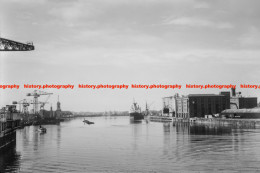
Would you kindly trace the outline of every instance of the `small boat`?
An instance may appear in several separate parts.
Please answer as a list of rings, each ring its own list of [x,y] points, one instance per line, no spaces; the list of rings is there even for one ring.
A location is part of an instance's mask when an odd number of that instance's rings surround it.
[[[38,131],[42,133],[46,133],[47,131],[47,129],[41,126],[38,128]]]
[[[84,119],[83,121],[85,125],[85,123],[89,125],[92,124],[93,124],[95,123]]]

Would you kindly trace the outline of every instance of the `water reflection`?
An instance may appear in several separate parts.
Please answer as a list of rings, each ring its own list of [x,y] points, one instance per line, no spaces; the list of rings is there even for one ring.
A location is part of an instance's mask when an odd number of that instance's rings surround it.
[[[58,125],[57,130],[57,148],[60,148],[61,143],[60,145],[61,139],[61,127],[62,126]]]
[[[5,148],[6,149],[0,151],[0,172],[17,172],[19,170],[20,164],[20,154],[16,152],[16,143],[14,142],[9,146]]]
[[[135,151],[139,150],[138,149],[138,145],[140,136],[142,136],[142,121],[137,121],[130,119],[130,123],[132,126],[132,135],[134,140],[132,146]]]
[[[173,126],[177,127],[176,128],[176,132],[179,134],[189,134],[190,132],[190,123],[183,123],[177,122],[173,122]]]
[[[177,123],[173,123],[173,127],[177,128],[176,129],[177,134],[177,143],[178,149],[176,153],[177,158],[183,162],[191,162],[196,160],[196,164],[194,164],[187,166],[187,171],[208,172],[212,172],[212,170],[224,170],[237,171],[248,170],[250,171],[258,169],[256,163],[259,158],[259,152],[254,153],[257,145],[254,140],[256,139],[249,137],[254,135],[255,129],[248,130],[243,127],[234,126],[230,125],[208,124],[201,124]],[[239,166],[237,168],[237,163],[245,166],[246,168]],[[247,162],[247,164],[244,164],[243,161]],[[259,129],[257,129],[257,133],[259,133]],[[251,163],[247,161],[251,159]],[[248,147],[251,146],[252,148]]]
[[[7,154],[0,156],[0,172],[11,170],[25,172],[170,172],[218,172],[235,171],[239,172],[253,171],[257,170],[259,166],[260,154],[258,147],[260,143],[260,129],[250,129],[236,128],[231,126],[211,125],[200,125],[185,123],[168,123],[140,121],[129,121],[129,117],[119,117],[113,118],[93,117],[94,125],[84,125],[81,119],[76,119],[56,125],[45,126],[47,129],[47,133],[42,135],[36,131],[38,127],[27,127],[17,131],[17,142],[16,153],[14,148]]]
[[[231,131],[239,131],[239,133],[243,132],[245,128],[236,126],[228,125],[210,124],[193,124],[187,123],[173,122],[173,127],[175,127],[178,134],[182,134],[199,135],[229,135],[233,132]]]
[[[232,133],[232,127],[228,126],[222,126],[216,125],[210,124],[212,125],[190,125],[189,130],[189,134],[194,135],[228,135]]]

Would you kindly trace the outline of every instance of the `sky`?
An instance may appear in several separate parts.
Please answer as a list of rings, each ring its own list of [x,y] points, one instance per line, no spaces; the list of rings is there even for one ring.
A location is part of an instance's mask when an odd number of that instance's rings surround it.
[[[177,93],[181,95],[200,93],[217,93],[227,90],[211,89],[204,90],[198,89],[186,89],[184,84],[259,84],[260,71],[259,67],[260,63],[260,0],[255,0],[104,0],[0,0],[0,36],[6,38],[22,42],[33,41],[36,50],[29,52],[0,52],[0,84],[75,84],[74,90],[56,89],[49,89],[44,91],[53,93],[46,108],[52,104],[55,110],[57,98],[59,94],[62,110],[81,111],[98,111],[129,110],[134,98],[144,109],[145,102],[151,105],[151,109],[162,109],[162,97],[171,96]],[[154,89],[150,90],[142,89],[113,90],[109,89],[96,90],[90,89],[78,89],[77,84],[183,84],[182,89]],[[0,90],[0,106],[9,104],[14,100],[18,101],[25,98],[30,99],[26,94],[34,90],[21,88],[17,90],[4,89]],[[253,96],[260,97],[259,90],[237,88],[245,96]],[[43,95],[39,100],[46,100]]]

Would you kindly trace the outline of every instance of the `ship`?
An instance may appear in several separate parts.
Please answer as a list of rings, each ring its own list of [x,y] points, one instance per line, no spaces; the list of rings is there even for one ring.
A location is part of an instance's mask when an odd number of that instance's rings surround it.
[[[136,120],[140,120],[144,119],[144,115],[142,114],[140,106],[137,104],[138,103],[134,101],[132,107],[131,105],[130,115],[130,119]]]
[[[16,105],[7,105],[7,106],[0,109],[0,151],[7,147],[16,141],[16,129],[20,128],[21,126],[21,119],[20,114],[16,109]]]

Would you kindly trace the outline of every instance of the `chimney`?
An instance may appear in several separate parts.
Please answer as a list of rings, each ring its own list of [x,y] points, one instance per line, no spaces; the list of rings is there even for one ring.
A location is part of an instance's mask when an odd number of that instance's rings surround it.
[[[236,95],[236,93],[235,88],[231,88],[232,96],[233,97],[237,96]]]

